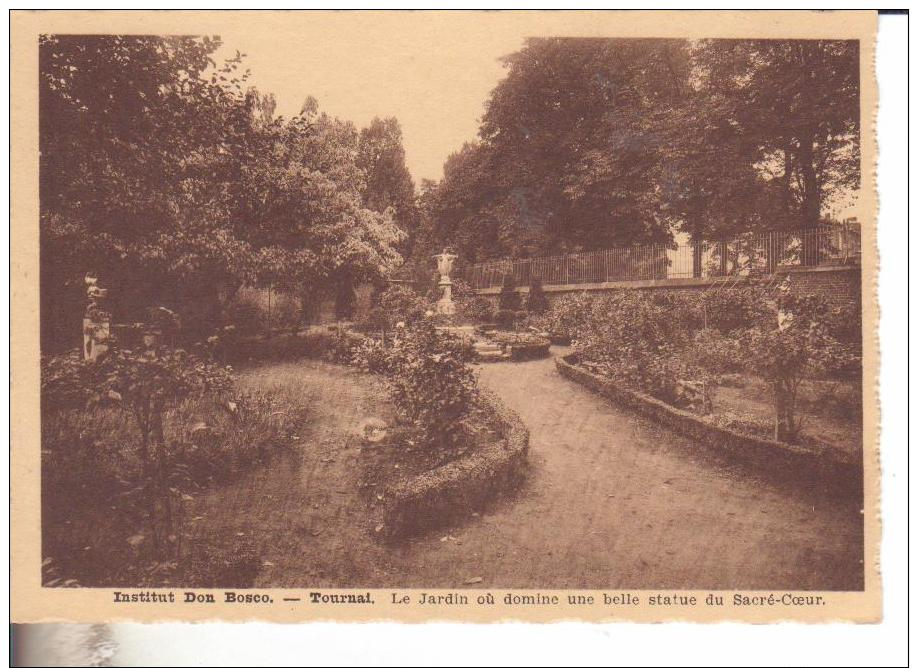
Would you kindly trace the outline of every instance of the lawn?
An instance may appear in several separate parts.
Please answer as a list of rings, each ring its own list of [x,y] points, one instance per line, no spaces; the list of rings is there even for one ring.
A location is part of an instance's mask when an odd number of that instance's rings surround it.
[[[849,381],[829,381],[807,380],[802,383],[799,392],[799,410],[804,417],[802,441],[819,446],[836,449],[859,459],[862,446],[862,417],[860,385]],[[714,397],[712,419],[722,424],[769,438],[773,437],[774,406],[770,399],[770,393],[764,381],[754,377],[742,376],[734,383],[719,386]]]

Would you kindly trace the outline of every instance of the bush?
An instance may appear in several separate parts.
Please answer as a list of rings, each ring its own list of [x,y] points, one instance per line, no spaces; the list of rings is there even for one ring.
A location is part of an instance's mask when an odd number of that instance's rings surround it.
[[[837,307],[828,310],[824,319],[828,334],[840,344],[850,346],[856,350],[860,350],[862,345],[862,316],[861,309],[855,305],[846,305]]]
[[[211,485],[229,480],[267,461],[294,442],[292,437],[301,431],[306,409],[280,395],[250,392],[241,394],[225,393],[185,399],[164,412],[164,440],[160,455],[161,466],[169,473],[170,518],[165,518],[166,505],[158,499],[156,528],[151,526],[146,468],[143,463],[141,436],[133,419],[118,402],[97,403],[87,407],[47,411],[42,420],[42,517],[48,529],[42,554],[56,565],[57,575],[49,575],[45,581],[76,574],[82,586],[102,586],[124,576],[134,583],[169,584],[169,572],[147,568],[162,564],[164,553],[169,552],[169,563],[184,570],[183,582],[189,578],[196,547],[190,543],[183,543],[187,504]],[[162,530],[171,529],[163,541]]]
[[[521,300],[520,295],[516,290],[514,279],[511,273],[504,274],[501,290],[499,296],[499,310],[503,310],[516,311],[520,310],[520,304]]]
[[[541,314],[546,312],[549,306],[547,297],[544,291],[541,280],[537,278],[533,278],[530,282],[529,291],[526,307],[530,314]]]
[[[430,303],[410,287],[400,284],[394,284],[385,290],[381,295],[379,301],[379,306],[390,329],[400,322],[410,323],[420,320],[431,308]]]
[[[361,343],[352,350],[351,363],[355,366],[370,373],[385,374],[388,372],[390,363],[388,347],[384,341],[371,338],[365,338]]]
[[[462,278],[456,277],[458,278],[451,278],[452,287],[451,288],[451,293],[453,301],[458,305],[466,302],[476,297],[477,294],[470,284]]]
[[[518,317],[518,312],[512,310],[500,309],[494,313],[494,321],[498,328],[506,330],[513,330],[516,325]]]
[[[708,377],[703,369],[692,364],[692,359],[682,354],[691,333],[680,316],[680,303],[670,294],[635,290],[621,290],[592,300],[587,304],[578,304],[580,312],[586,311],[576,328],[576,345],[583,360],[604,375],[670,403],[675,403],[679,395],[678,387],[681,380],[703,380]]]
[[[550,304],[548,309],[541,317],[537,318],[538,326],[547,331],[553,337],[569,340],[574,340],[578,338],[582,323],[589,317],[592,309],[593,299],[587,293],[583,292],[573,295],[567,295],[554,300]]]
[[[472,370],[466,363],[469,347],[457,337],[437,330],[428,320],[421,320],[410,326],[399,326],[383,362],[377,362],[384,372],[397,410],[412,427],[421,443],[428,446],[453,444],[461,429],[461,420],[470,409],[477,393],[477,384]]]
[[[491,322],[494,317],[494,312],[491,301],[486,297],[474,295],[457,304],[457,313],[461,319],[477,323],[484,323]]]
[[[455,278],[452,284],[452,297],[456,307],[456,314],[460,319],[477,323],[490,321],[493,316],[493,308],[490,301],[486,298],[478,295],[471,285],[461,278]]]
[[[858,347],[838,340],[832,332],[832,313],[823,298],[815,295],[797,295],[783,286],[772,295],[761,293],[749,297],[749,322],[745,328],[737,327],[725,336],[704,335],[696,347],[705,351],[699,354],[707,365],[720,371],[742,370],[761,377],[768,385],[774,409],[774,440],[793,442],[799,440],[804,420],[798,409],[800,384],[807,378],[838,377],[860,369],[860,352]]]
[[[764,310],[771,317],[764,317],[754,326],[739,334],[740,361],[746,364],[748,370],[761,376],[769,384],[775,410],[775,440],[792,442],[797,441],[804,422],[797,409],[800,384],[806,377],[832,376],[860,366],[860,353],[845,345],[833,337],[826,323],[829,319],[829,310],[824,299],[815,295],[798,295],[782,288],[774,301],[766,303]]]
[[[764,296],[760,288],[753,287],[749,288],[713,289],[701,294],[696,307],[702,310],[702,321],[694,323],[696,328],[701,329],[709,328],[722,333],[726,333],[749,328],[763,316],[762,303]]]
[[[167,537],[175,534],[175,505],[181,502],[179,488],[188,475],[177,456],[176,444],[166,438],[165,415],[187,398],[226,391],[231,385],[227,370],[183,350],[157,346],[134,350],[120,347],[113,343],[106,355],[92,362],[83,361],[74,355],[46,360],[42,374],[42,394],[44,414],[67,408],[88,409],[104,402],[118,407],[131,418],[139,434],[140,476],[126,493],[140,499],[147,514],[147,524],[155,550],[165,557],[173,550]]]

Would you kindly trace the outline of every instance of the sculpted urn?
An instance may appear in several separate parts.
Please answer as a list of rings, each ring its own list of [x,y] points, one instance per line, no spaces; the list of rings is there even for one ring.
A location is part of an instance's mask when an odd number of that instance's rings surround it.
[[[454,261],[459,256],[449,253],[445,249],[443,253],[433,256],[437,263],[437,269],[440,275],[438,285],[441,290],[441,296],[436,305],[436,313],[449,316],[455,315],[455,306],[453,302],[451,293],[452,285],[449,275],[452,270]]]

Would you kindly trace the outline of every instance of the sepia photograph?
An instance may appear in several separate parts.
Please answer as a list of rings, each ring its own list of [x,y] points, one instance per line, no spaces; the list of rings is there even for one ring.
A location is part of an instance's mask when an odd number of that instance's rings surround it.
[[[40,471],[40,586],[44,591],[94,590],[118,612],[212,604],[257,615],[266,608],[411,607],[413,615],[490,603],[520,611],[583,606],[674,614],[699,606],[784,614],[826,605],[826,593],[864,593],[875,570],[873,507],[864,494],[876,460],[875,379],[863,360],[873,354],[874,181],[863,152],[873,151],[872,118],[864,116],[865,61],[874,45],[840,30],[839,38],[699,35],[699,16],[685,37],[577,34],[530,21],[510,31],[515,13],[412,13],[418,31],[389,32],[373,12],[297,14],[305,38],[242,16],[225,29],[215,20],[169,30],[43,30],[31,46],[37,65],[37,266],[34,272],[40,353]],[[473,20],[499,28],[470,37]]]

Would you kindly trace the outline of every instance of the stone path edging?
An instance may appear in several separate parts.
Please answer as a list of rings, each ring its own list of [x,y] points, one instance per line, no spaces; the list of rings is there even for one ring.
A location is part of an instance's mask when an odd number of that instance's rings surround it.
[[[499,441],[476,449],[471,453],[389,489],[384,495],[382,536],[387,539],[395,539],[416,534],[461,520],[493,498],[517,487],[523,478],[529,446],[529,432],[518,416],[490,391],[481,389],[482,404],[496,425],[501,436]]]
[[[556,367],[561,375],[588,388],[604,397],[638,412],[702,445],[716,449],[739,460],[791,477],[816,476],[842,481],[859,481],[861,477],[861,463],[847,459],[830,450],[819,452],[809,448],[752,436],[706,422],[693,414],[641,393],[621,386],[576,365],[576,353],[555,359]]]

